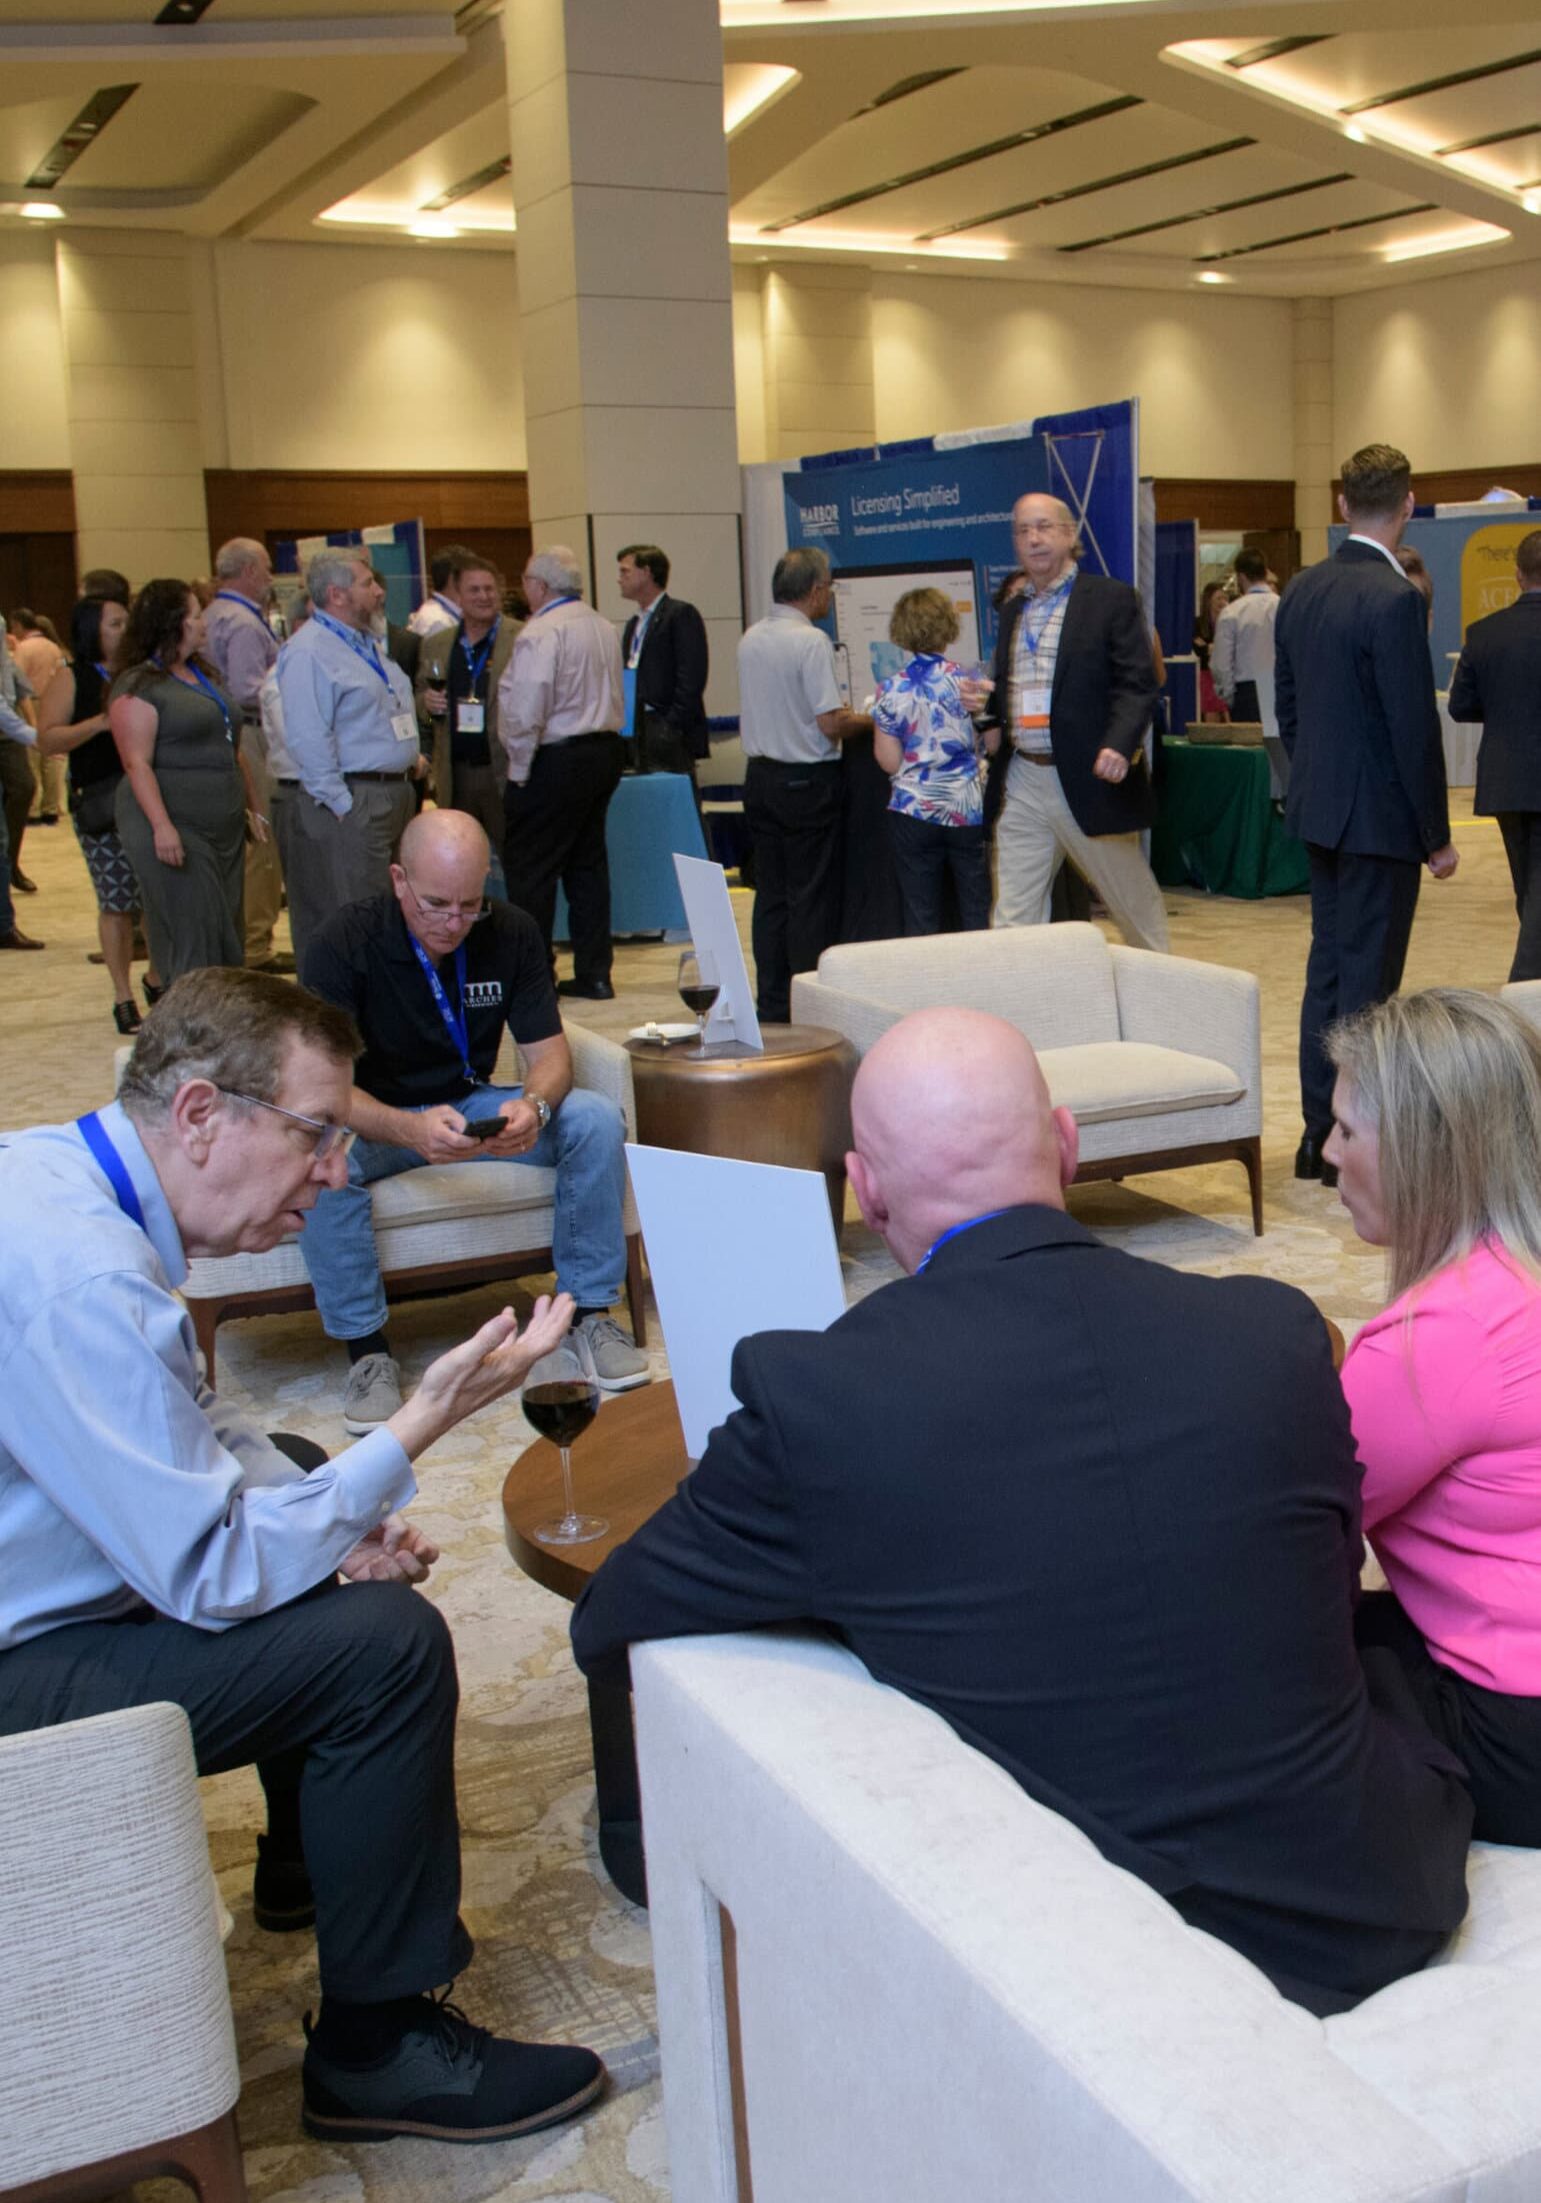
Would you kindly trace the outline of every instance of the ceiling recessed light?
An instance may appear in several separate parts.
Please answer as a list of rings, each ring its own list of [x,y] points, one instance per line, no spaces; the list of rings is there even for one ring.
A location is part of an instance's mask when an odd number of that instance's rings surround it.
[[[19,209],[21,216],[31,220],[60,220],[65,218],[65,210],[55,203],[43,201],[34,201],[22,204]]]
[[[1541,215],[1541,190],[1528,190],[1523,194],[1522,203],[1526,211],[1534,214]]]
[[[413,220],[407,227],[407,234],[412,237],[425,240],[453,240],[461,234],[458,226],[439,217],[431,216],[422,216]]]
[[[1352,142],[1363,145],[1369,142],[1368,136],[1364,129],[1353,123],[1345,125],[1344,132],[1345,137]]]
[[[1199,272],[1197,278],[1199,282],[1211,285],[1217,285],[1229,282],[1231,278],[1217,270],[1207,269]]]

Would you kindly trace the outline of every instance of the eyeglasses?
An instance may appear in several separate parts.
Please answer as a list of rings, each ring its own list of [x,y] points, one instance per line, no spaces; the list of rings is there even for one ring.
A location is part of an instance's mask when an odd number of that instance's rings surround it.
[[[312,1153],[315,1160],[324,1161],[337,1155],[348,1156],[358,1137],[357,1131],[351,1127],[313,1118],[231,1088],[217,1087],[218,1091],[226,1096],[281,1116],[313,1133]]]
[[[403,870],[402,877],[422,913],[430,919],[450,919],[475,924],[490,915],[491,901],[485,897],[474,906],[422,897]]]

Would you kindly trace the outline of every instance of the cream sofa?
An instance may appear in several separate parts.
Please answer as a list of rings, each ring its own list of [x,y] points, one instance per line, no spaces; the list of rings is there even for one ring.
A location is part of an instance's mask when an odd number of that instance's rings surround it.
[[[937,2203],[1535,2203],[1541,2178],[1541,1854],[1476,1847],[1470,1857],[1470,1917],[1443,1960],[1326,2022],[1285,2001],[1249,1963],[1181,1918],[922,1707],[877,1683],[845,1649],[797,1632],[760,1633],[640,1646],[632,1654],[673,2203],[726,2203],[752,2190],[756,2203]]]
[[[552,1266],[555,1172],[532,1166],[499,1170],[479,1161],[426,1166],[377,1183],[371,1189],[378,1253],[389,1299],[399,1299],[548,1271]],[[315,1304],[297,1237],[290,1237],[268,1253],[193,1260],[183,1294],[213,1384],[216,1326],[230,1318],[302,1310]],[[630,1060],[621,1046],[574,1023],[566,1028],[576,1085],[609,1097],[623,1113],[628,1139],[636,1136]],[[624,1216],[629,1314],[638,1345],[646,1343],[640,1227],[628,1185]]]
[[[1259,989],[1255,976],[1216,965],[1109,944],[1095,925],[1064,924],[842,945],[825,951],[815,973],[793,977],[792,1019],[838,1029],[862,1054],[903,1014],[931,1006],[962,1006],[993,1012],[1021,1028],[1038,1052],[1054,1102],[1071,1108],[1081,1133],[1081,1181],[1235,1159],[1247,1169],[1255,1233],[1262,1234],[1261,1141],[1262,1112]]]

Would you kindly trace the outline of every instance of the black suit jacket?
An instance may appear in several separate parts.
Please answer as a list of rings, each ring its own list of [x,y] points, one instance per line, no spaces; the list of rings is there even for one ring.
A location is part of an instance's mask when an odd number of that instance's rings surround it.
[[[1346,539],[1331,558],[1297,575],[1284,591],[1275,626],[1275,691],[1279,733],[1292,762],[1284,818],[1293,835],[1325,849],[1420,861],[1450,842],[1443,749],[1427,639],[1425,600],[1379,548]]]
[[[1156,811],[1141,750],[1158,692],[1150,635],[1137,593],[1129,584],[1081,570],[1072,586],[1061,630],[1050,700],[1050,739],[1055,763],[1069,808],[1082,831],[1092,836],[1140,831],[1151,823]],[[1025,609],[1025,597],[1012,598],[1002,613],[994,658],[995,701],[1003,713],[1007,705],[1015,625]],[[1002,721],[1002,741],[987,778],[986,820],[992,822],[1000,809],[1011,751],[1010,731]],[[1097,754],[1106,746],[1135,761],[1124,781],[1116,784],[1097,779],[1092,770]]]
[[[1479,814],[1541,810],[1541,589],[1522,593],[1511,605],[1471,624],[1450,687],[1449,708],[1452,719],[1484,723],[1478,754],[1474,810]]]
[[[703,618],[694,606],[665,594],[654,603],[636,670],[636,692],[639,715],[643,710],[663,718],[684,741],[691,756],[701,760],[709,755],[710,743],[704,693],[709,671],[708,641]],[[639,615],[634,614],[623,629],[623,659],[628,659]]]
[[[1471,1806],[1455,1762],[1412,1717],[1405,1728],[1375,1709],[1352,1641],[1351,1606],[1361,1561],[1358,1463],[1324,1324],[1306,1297],[1274,1280],[1187,1275],[1108,1249],[1060,1210],[1021,1206],[947,1240],[922,1274],[871,1294],[824,1333],[769,1333],[742,1343],[734,1359],[735,1412],[675,1496],[597,1572],[574,1612],[572,1641],[582,1668],[603,1668],[632,1640],[804,1619],[832,1626],[878,1677],[930,1707],[1038,1797],[1316,2010],[1340,2009],[1427,1960],[1463,1916]]]

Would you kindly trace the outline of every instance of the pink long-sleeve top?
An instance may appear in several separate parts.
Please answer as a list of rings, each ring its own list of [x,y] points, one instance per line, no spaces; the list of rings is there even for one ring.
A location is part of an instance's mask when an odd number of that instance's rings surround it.
[[[1396,1595],[1438,1661],[1481,1687],[1513,1695],[1541,1696],[1541,1284],[1487,1243],[1400,1298],[1359,1332],[1341,1372],[1363,1473],[1364,1529]]]

